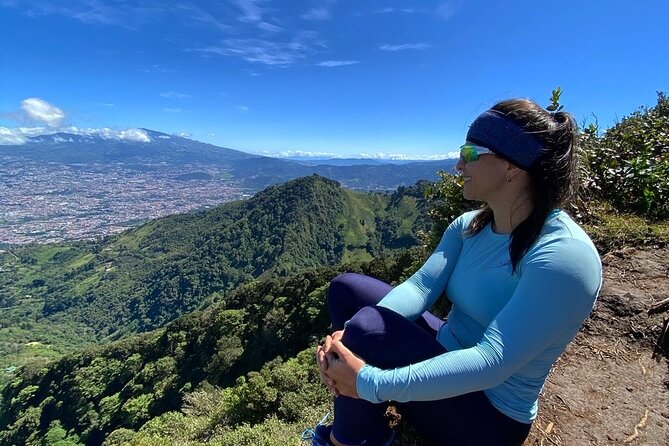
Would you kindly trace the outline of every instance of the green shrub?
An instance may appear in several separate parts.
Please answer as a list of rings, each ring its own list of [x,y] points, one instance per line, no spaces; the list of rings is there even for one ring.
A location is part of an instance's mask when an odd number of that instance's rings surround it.
[[[583,158],[586,168],[582,183],[586,199],[600,198],[610,202],[618,211],[640,215],[655,220],[669,219],[669,100],[665,93],[659,92],[656,107],[642,107],[605,132],[603,137],[599,137],[597,124],[592,124],[584,131],[582,139]]]
[[[446,172],[441,171],[437,174],[442,178],[426,189],[426,195],[429,205],[429,209],[428,214],[433,223],[432,230],[427,238],[426,243],[430,251],[437,246],[445,230],[450,223],[462,213],[479,208],[481,203],[465,200],[462,193],[462,184],[459,176],[455,176]]]

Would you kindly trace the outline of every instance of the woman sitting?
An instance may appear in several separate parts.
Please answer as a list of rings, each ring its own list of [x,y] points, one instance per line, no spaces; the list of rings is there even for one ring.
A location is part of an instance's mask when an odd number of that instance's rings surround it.
[[[394,401],[400,412],[422,435],[440,445],[522,445],[537,414],[539,394],[551,369],[591,312],[603,280],[599,255],[588,236],[560,207],[574,194],[577,182],[577,126],[572,116],[564,112],[550,113],[529,99],[504,100],[482,114],[471,124],[457,167],[464,180],[463,197],[484,203],[482,209],[463,214],[450,224],[434,253],[410,279],[394,288],[373,278],[347,273],[332,280],[328,300],[334,331],[315,352],[324,382],[336,397],[334,425],[318,425],[312,441],[313,445],[390,445],[394,435],[383,416],[389,401]],[[446,323],[427,312],[444,291],[453,304]]]

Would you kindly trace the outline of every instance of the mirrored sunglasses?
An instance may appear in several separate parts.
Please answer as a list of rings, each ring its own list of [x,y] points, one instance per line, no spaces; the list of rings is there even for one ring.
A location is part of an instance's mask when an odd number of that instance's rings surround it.
[[[488,154],[493,154],[494,152],[484,147],[473,144],[468,143],[460,146],[460,158],[464,163],[468,163],[473,161],[477,161],[481,155]]]

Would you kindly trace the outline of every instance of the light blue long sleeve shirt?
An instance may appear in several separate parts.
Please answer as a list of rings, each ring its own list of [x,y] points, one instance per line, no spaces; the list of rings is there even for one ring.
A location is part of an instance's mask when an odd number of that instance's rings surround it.
[[[510,235],[493,232],[490,224],[474,236],[466,237],[464,233],[477,211],[463,214],[447,228],[438,247],[422,267],[409,279],[392,290],[379,304],[414,320],[431,307],[444,290],[453,304],[446,323],[438,330],[437,339],[449,351],[436,357],[407,366],[385,371],[367,364],[359,372],[356,384],[359,397],[372,402],[395,401],[399,402],[436,400],[476,391],[483,390],[493,405],[504,414],[519,422],[528,423],[536,418],[539,394],[553,365],[575,336],[593,307],[602,284],[602,268],[597,250],[585,232],[563,211],[556,210],[549,215],[539,238],[525,255],[513,274],[509,253]]]

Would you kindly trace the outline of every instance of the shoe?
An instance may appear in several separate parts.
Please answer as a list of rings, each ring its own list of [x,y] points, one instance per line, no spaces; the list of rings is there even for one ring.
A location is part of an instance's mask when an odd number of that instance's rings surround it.
[[[307,441],[311,440],[311,446],[332,446],[332,444],[329,440],[332,429],[332,424],[328,425],[322,424],[326,421],[330,414],[328,413],[316,426],[314,429],[306,429],[302,434],[302,440]],[[395,430],[391,429],[390,437],[381,446],[391,446],[395,438],[396,434]],[[368,442],[364,441],[359,446],[363,446]]]
[[[311,446],[332,446],[329,440],[332,429],[332,425],[324,425],[330,415],[329,411],[313,429],[309,428],[304,431],[301,436],[303,441],[311,441]]]

